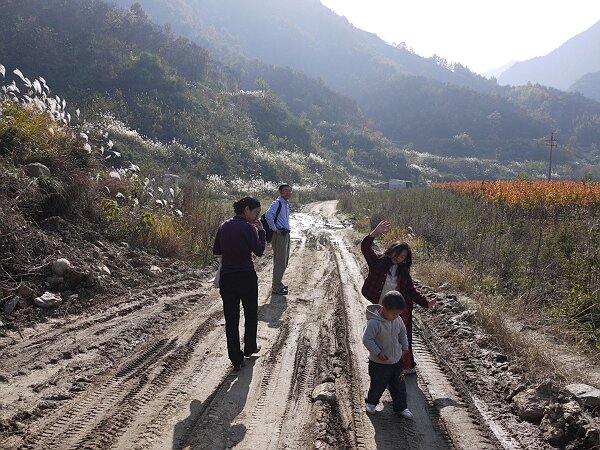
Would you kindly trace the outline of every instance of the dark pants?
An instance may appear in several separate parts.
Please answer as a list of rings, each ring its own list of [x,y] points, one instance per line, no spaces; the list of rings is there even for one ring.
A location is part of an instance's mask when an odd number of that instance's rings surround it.
[[[256,351],[256,347],[258,303],[258,284],[256,272],[235,272],[221,275],[219,285],[224,311],[228,353],[231,362],[235,365],[243,361],[244,355],[240,347],[239,321],[240,315],[239,305],[241,300],[244,311],[245,322],[244,335],[244,353],[249,356]]]
[[[405,383],[402,374],[402,362],[400,361],[394,364],[382,364],[369,360],[369,367],[370,385],[366,400],[367,403],[377,405],[386,388],[388,388],[392,398],[394,412],[400,412],[407,408],[407,396]]]

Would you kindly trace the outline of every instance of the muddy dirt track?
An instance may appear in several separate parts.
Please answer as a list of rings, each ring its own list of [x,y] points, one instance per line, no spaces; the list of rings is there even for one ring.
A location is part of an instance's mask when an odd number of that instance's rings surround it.
[[[419,374],[407,377],[408,403],[416,418],[411,421],[393,416],[389,394],[383,397],[383,409],[372,417],[364,413],[364,396],[368,386],[367,357],[361,338],[366,302],[359,293],[365,270],[358,246],[360,235],[336,215],[335,201],[308,205],[293,216],[292,254],[284,281],[291,287],[289,296],[270,295],[271,263],[270,250],[256,262],[259,279],[259,319],[258,338],[263,350],[239,372],[232,372],[226,351],[220,295],[207,278],[166,279],[162,284],[112,301],[106,308],[80,316],[51,321],[0,341],[0,373],[10,374],[10,379],[0,385],[2,431],[0,448],[62,449],[101,448],[142,449],[196,448],[201,449],[353,448],[444,449],[521,448],[503,430],[486,421],[437,362],[435,350],[427,347],[418,326],[414,342]],[[336,399],[312,401],[313,388],[325,382],[333,383]]]

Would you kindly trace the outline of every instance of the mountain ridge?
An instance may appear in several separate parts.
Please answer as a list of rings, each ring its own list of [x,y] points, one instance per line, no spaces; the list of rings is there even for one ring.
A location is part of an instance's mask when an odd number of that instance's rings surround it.
[[[518,85],[524,85],[530,82],[537,83],[566,91],[582,76],[588,73],[600,71],[600,61],[597,57],[600,52],[600,19],[598,22],[586,30],[569,39],[560,46],[546,55],[540,56],[521,62],[517,62],[499,76],[497,81],[501,84]]]

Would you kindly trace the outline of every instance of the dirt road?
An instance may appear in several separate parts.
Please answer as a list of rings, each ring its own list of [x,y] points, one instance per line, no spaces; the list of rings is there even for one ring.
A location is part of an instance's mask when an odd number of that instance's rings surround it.
[[[390,396],[384,397],[383,410],[373,417],[364,413],[364,396],[368,386],[367,357],[360,338],[367,301],[359,295],[365,268],[358,249],[359,235],[336,216],[335,201],[309,204],[293,216],[292,255],[284,281],[291,287],[289,296],[270,295],[270,251],[256,263],[259,276],[259,340],[264,348],[239,372],[233,372],[226,353],[221,302],[217,291],[207,279],[171,279],[154,288],[132,294],[85,316],[54,320],[0,341],[0,374],[7,374],[0,386],[0,448],[37,448],[208,449],[345,448],[476,449],[520,447],[481,419],[455,389],[416,330],[415,345],[419,375],[407,377],[409,407],[416,416],[412,422],[392,415]],[[313,389],[327,381],[335,390],[335,399],[312,401]]]

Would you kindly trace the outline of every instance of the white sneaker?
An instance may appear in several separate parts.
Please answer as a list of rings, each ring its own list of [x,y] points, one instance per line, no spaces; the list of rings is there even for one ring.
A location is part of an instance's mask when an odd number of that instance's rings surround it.
[[[376,409],[376,405],[371,404],[367,403],[365,403],[365,409],[368,414],[374,414],[377,412]]]
[[[407,419],[411,419],[414,417],[412,412],[407,408],[397,413],[395,413]]]

